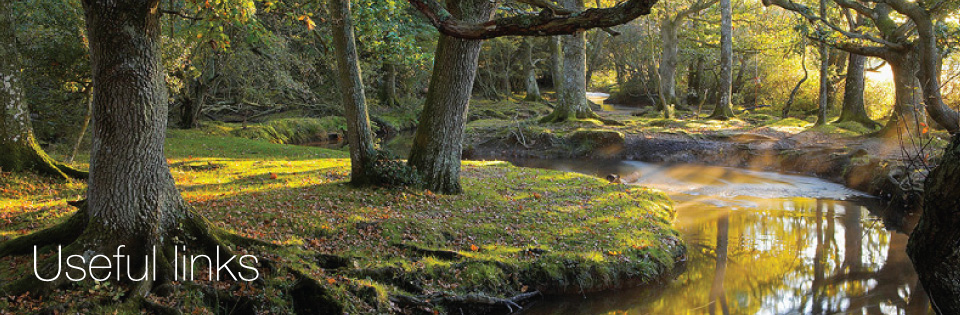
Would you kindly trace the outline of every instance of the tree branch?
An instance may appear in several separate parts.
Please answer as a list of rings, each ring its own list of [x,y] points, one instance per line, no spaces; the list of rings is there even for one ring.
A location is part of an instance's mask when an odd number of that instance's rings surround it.
[[[898,50],[905,48],[903,44],[891,42],[883,39],[868,35],[854,33],[844,30],[838,26],[817,15],[812,13],[813,11],[807,6],[793,2],[789,0],[761,0],[765,6],[775,5],[784,9],[795,12],[799,14],[813,23],[820,21],[819,22],[833,30],[849,38],[867,40]],[[822,42],[824,40],[817,40]]]
[[[659,0],[629,0],[610,8],[600,8],[590,9],[564,16],[556,16],[549,14],[532,15],[528,14],[517,16],[500,18],[485,22],[477,23],[466,22],[456,18],[449,12],[436,0],[407,0],[418,10],[443,34],[453,37],[465,39],[487,39],[506,36],[541,36],[564,35],[591,28],[605,28],[627,23],[640,16],[650,14],[652,6]]]
[[[549,10],[555,15],[569,15],[577,12],[576,11],[564,8],[548,0],[515,0],[516,2],[528,4],[532,6],[538,7]]]

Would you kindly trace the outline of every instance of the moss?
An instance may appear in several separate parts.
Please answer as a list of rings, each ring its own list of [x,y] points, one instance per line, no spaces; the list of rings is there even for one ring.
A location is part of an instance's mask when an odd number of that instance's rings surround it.
[[[257,309],[286,314],[294,310],[290,293],[295,278],[282,271],[289,267],[317,281],[311,289],[341,303],[344,313],[380,313],[389,294],[419,295],[428,292],[444,292],[457,295],[480,292],[505,298],[534,288],[551,292],[575,292],[605,289],[636,280],[649,281],[671,268],[684,249],[678,233],[671,225],[674,214],[670,200],[660,192],[635,186],[611,185],[598,178],[558,171],[518,168],[504,162],[463,162],[464,195],[444,196],[414,189],[354,188],[346,184],[349,179],[349,162],[345,152],[312,147],[290,146],[217,134],[232,133],[229,124],[201,130],[169,130],[165,152],[172,167],[171,171],[188,203],[220,229],[287,246],[265,253],[281,271],[271,274],[252,294],[255,301],[264,301]],[[29,210],[44,213],[57,208],[63,197],[77,192],[73,186],[53,185],[27,176],[10,184],[12,190],[43,184],[29,202],[37,206]],[[19,215],[10,223],[0,219],[0,233],[13,237],[63,220],[56,216],[25,215]],[[0,258],[0,264],[23,267],[0,270],[0,282],[29,273],[29,263],[16,263],[30,257]],[[207,307],[194,289],[177,296],[186,311]],[[22,213],[26,205],[1,194],[0,213]],[[410,250],[396,244],[458,253],[450,258],[441,258]],[[83,299],[84,291],[62,297]],[[105,305],[104,313],[121,306]],[[555,132],[550,128],[538,127],[543,132]],[[214,165],[218,167],[189,167],[195,165]]]
[[[781,127],[800,128],[804,128],[810,125],[809,121],[802,120],[795,118],[790,117],[788,118],[782,119],[770,122],[764,125],[766,127]]]
[[[263,140],[274,143],[283,144],[306,144],[306,143],[327,141],[330,134],[343,134],[346,130],[345,118],[337,116],[328,116],[321,118],[286,118],[274,120],[258,124],[251,124],[244,127],[238,124],[218,123],[208,123],[203,129],[209,133],[219,135],[229,135],[256,140]]]

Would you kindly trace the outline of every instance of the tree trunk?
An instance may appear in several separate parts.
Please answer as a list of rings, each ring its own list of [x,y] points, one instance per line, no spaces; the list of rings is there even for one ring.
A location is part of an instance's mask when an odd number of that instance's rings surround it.
[[[916,5],[911,15],[912,20],[916,23],[918,34],[917,45],[919,63],[918,76],[923,93],[924,101],[927,110],[936,122],[952,134],[960,133],[960,113],[945,104],[940,91],[940,76],[942,68],[942,56],[937,45],[937,38],[933,21],[926,9]]]
[[[3,105],[0,115],[0,153],[0,170],[9,172],[30,171],[62,178],[86,178],[87,173],[76,170],[57,162],[47,155],[40,147],[34,135],[30,118],[29,109],[24,99],[23,88],[23,80],[19,54],[16,44],[15,30],[16,26],[11,10],[12,1],[3,1],[0,5],[0,54],[4,59],[0,64],[0,78],[3,82],[0,86],[0,101]]]
[[[537,83],[536,68],[532,58],[532,54],[533,46],[529,39],[524,40],[522,49],[524,55],[522,60],[525,72],[526,95],[525,100],[528,101],[540,101],[541,97],[538,85]]]
[[[550,47],[551,55],[551,72],[554,90],[555,90],[555,96],[558,104],[562,103],[562,91],[564,90],[563,83],[563,70],[562,47],[562,41],[561,36],[553,36],[549,38],[548,43]]]
[[[381,84],[379,93],[381,106],[395,107],[400,105],[397,90],[397,73],[396,66],[393,62],[385,61],[382,66],[383,76],[381,79]]]
[[[698,56],[696,60],[690,67],[688,74],[688,81],[687,92],[688,97],[687,102],[688,106],[699,103],[706,96],[702,92],[704,69],[704,65],[705,61],[703,56]]]
[[[347,123],[347,138],[350,149],[351,165],[351,183],[355,185],[365,185],[376,184],[376,178],[373,167],[377,154],[373,144],[373,136],[368,115],[355,41],[349,0],[334,0],[329,2],[331,13],[333,17],[333,36],[338,68],[339,85]]]
[[[415,136],[409,160],[409,164],[416,169],[424,181],[426,188],[439,193],[456,194],[462,191],[459,180],[462,140],[469,100],[477,70],[477,64],[482,40],[467,40],[441,35],[435,56],[435,63],[425,104]],[[456,0],[447,0],[449,11],[460,19],[474,22],[487,21],[491,16],[495,8],[493,2],[481,0],[460,1]]]
[[[590,86],[592,81],[592,76],[595,71],[602,63],[603,58],[601,57],[604,50],[604,44],[608,37],[605,31],[597,28],[594,39],[591,43],[593,47],[588,56],[586,73],[585,76],[585,86]]]
[[[721,72],[718,87],[719,99],[713,112],[709,118],[712,119],[724,120],[732,118],[734,116],[731,103],[732,83],[733,51],[732,32],[732,13],[730,0],[721,0],[721,59]]]
[[[87,95],[84,103],[87,105],[87,110],[76,141],[74,145],[70,156],[67,158],[66,163],[72,163],[77,155],[87,129],[88,129],[92,116],[93,105],[92,90],[92,85],[86,92]]]
[[[667,103],[657,105],[657,110],[664,110],[668,105],[677,105],[676,86],[676,70],[678,62],[679,46],[679,41],[677,31],[679,25],[671,19],[668,19],[661,24],[660,33],[661,39],[663,43],[659,67],[660,87],[661,99]]]
[[[819,76],[820,74],[817,120],[815,125],[823,125],[827,123],[826,119],[828,102],[829,86],[829,51],[826,43],[819,43],[820,67]],[[826,0],[820,0],[820,16],[826,16]]]
[[[865,109],[863,94],[865,83],[864,74],[865,56],[849,53],[847,71],[845,82],[843,102],[839,119],[835,122],[856,122],[870,128],[880,126],[880,124],[870,119]]]
[[[960,314],[960,259],[960,231],[957,227],[960,223],[960,190],[956,189],[960,186],[960,135],[954,135],[950,144],[944,151],[941,162],[929,175],[924,184],[924,210],[918,225],[912,233],[908,245],[908,252],[924,288],[932,303],[934,310],[939,314]]]
[[[563,83],[562,100],[551,114],[542,118],[540,122],[561,122],[580,119],[595,119],[602,120],[592,109],[586,99],[586,56],[585,31],[579,31],[571,35],[562,36],[563,64]],[[563,0],[564,7],[580,11],[583,7],[583,0]]]
[[[159,285],[173,280],[173,246],[198,247],[193,249],[209,255],[234,256],[223,241],[228,234],[210,226],[209,222],[189,210],[176,186],[167,164],[164,149],[168,112],[167,97],[161,60],[159,0],[148,1],[128,0],[89,0],[83,2],[89,43],[94,86],[93,103],[93,141],[86,201],[75,203],[80,209],[65,223],[0,244],[0,257],[32,251],[32,246],[65,245],[61,253],[38,263],[38,273],[47,277],[71,255],[122,255],[131,257],[127,264],[121,264],[116,271],[132,277],[121,281],[133,285],[128,297],[143,297]],[[42,294],[72,283],[63,275],[48,283],[33,275],[0,286],[0,293],[18,295],[27,292]],[[237,263],[231,263],[232,270],[242,270]],[[132,280],[141,275],[145,278],[140,281]],[[146,264],[152,260],[159,264]],[[231,235],[234,240],[242,237]]]
[[[912,54],[903,54],[887,58],[888,63],[891,67],[893,73],[895,88],[895,104],[891,117],[879,133],[883,137],[895,137],[899,135],[908,135],[918,136],[921,131],[921,125],[925,123],[926,116],[924,109],[920,104],[922,95],[916,74],[918,66],[917,61]]]
[[[132,250],[144,250],[157,243],[176,227],[176,219],[186,216],[186,206],[169,171],[164,151],[167,115],[167,94],[164,84],[164,75],[160,60],[160,14],[155,9],[159,1],[102,0],[98,1],[85,1],[86,23],[89,36],[93,80],[95,84],[93,104],[94,108],[93,140],[88,195],[90,222],[85,235],[108,244],[122,243]]]
[[[791,109],[792,105],[799,90],[803,83],[807,80],[809,76],[809,72],[806,66],[806,48],[805,43],[801,51],[801,59],[800,61],[804,76],[797,83],[792,90],[782,110],[781,118],[785,118],[789,117],[789,113]]]

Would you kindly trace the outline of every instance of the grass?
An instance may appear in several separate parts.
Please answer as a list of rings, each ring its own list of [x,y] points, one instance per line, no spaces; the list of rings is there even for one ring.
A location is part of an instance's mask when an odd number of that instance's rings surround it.
[[[632,281],[650,281],[670,269],[684,248],[671,224],[674,214],[670,200],[660,192],[634,186],[612,185],[585,175],[546,170],[518,168],[504,162],[463,162],[464,195],[444,196],[421,190],[376,188],[356,189],[348,185],[349,163],[346,152],[310,147],[291,146],[222,135],[218,132],[170,130],[165,151],[174,177],[186,200],[214,224],[236,233],[286,246],[279,251],[257,254],[317,279],[351,313],[389,312],[388,294],[463,294],[479,292],[501,298],[536,289],[552,292],[573,292],[611,288]],[[4,173],[0,179],[0,239],[10,238],[57,223],[73,210],[64,202],[82,195],[83,182],[58,183],[31,175]],[[94,287],[62,292],[50,300],[0,299],[0,309],[24,313],[62,303],[66,311],[131,312],[128,305],[109,302],[115,291]],[[270,275],[264,285],[250,287],[203,283],[241,291],[259,304],[263,313],[292,313],[290,290],[293,277],[280,271]],[[0,258],[2,282],[31,273],[30,257]],[[188,290],[158,303],[178,303],[188,313],[210,307],[199,290]],[[333,269],[322,257],[335,257],[349,262]],[[89,305],[77,301],[107,301]]]

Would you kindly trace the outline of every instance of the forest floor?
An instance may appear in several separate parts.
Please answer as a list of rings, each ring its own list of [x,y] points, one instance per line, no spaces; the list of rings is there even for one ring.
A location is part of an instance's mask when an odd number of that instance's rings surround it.
[[[187,313],[271,313],[278,314],[319,312],[314,306],[325,301],[339,313],[412,312],[416,313],[453,312],[458,308],[503,312],[512,306],[510,297],[530,298],[533,292],[574,294],[648,282],[666,275],[683,256],[685,248],[672,225],[674,214],[670,199],[660,192],[640,187],[610,184],[600,179],[574,173],[514,167],[504,162],[463,162],[463,195],[448,196],[407,188],[354,188],[348,185],[349,161],[345,151],[278,144],[225,135],[223,125],[212,125],[201,131],[169,130],[166,151],[173,176],[188,203],[217,226],[239,234],[282,246],[276,250],[240,249],[270,263],[263,270],[263,284],[199,281],[200,286],[175,292],[172,297],[152,298],[158,304],[171,306]],[[4,173],[0,176],[0,242],[61,222],[75,209],[65,203],[82,197],[86,183],[76,181],[60,182],[32,175]],[[28,297],[0,297],[0,313],[140,313],[138,307],[121,302],[123,289],[108,284],[83,282],[41,300]],[[0,258],[0,283],[33,274],[32,256]]]
[[[599,115],[620,124],[608,124],[592,119],[579,120],[560,123],[541,123],[537,120],[551,111],[549,104],[525,102],[518,98],[501,101],[476,101],[471,104],[472,120],[467,126],[464,157],[472,159],[502,158],[575,158],[636,160],[648,162],[705,164],[804,174],[828,179],[873,194],[910,204],[916,203],[923,175],[937,163],[937,157],[949,138],[945,132],[929,129],[923,131],[922,137],[908,138],[885,138],[873,136],[876,131],[853,122],[836,123],[814,126],[815,117],[781,119],[768,108],[738,112],[737,118],[723,121],[707,120],[708,110],[699,115],[690,111],[677,111],[678,119],[664,119],[660,113],[648,109],[606,106],[596,110]]]

